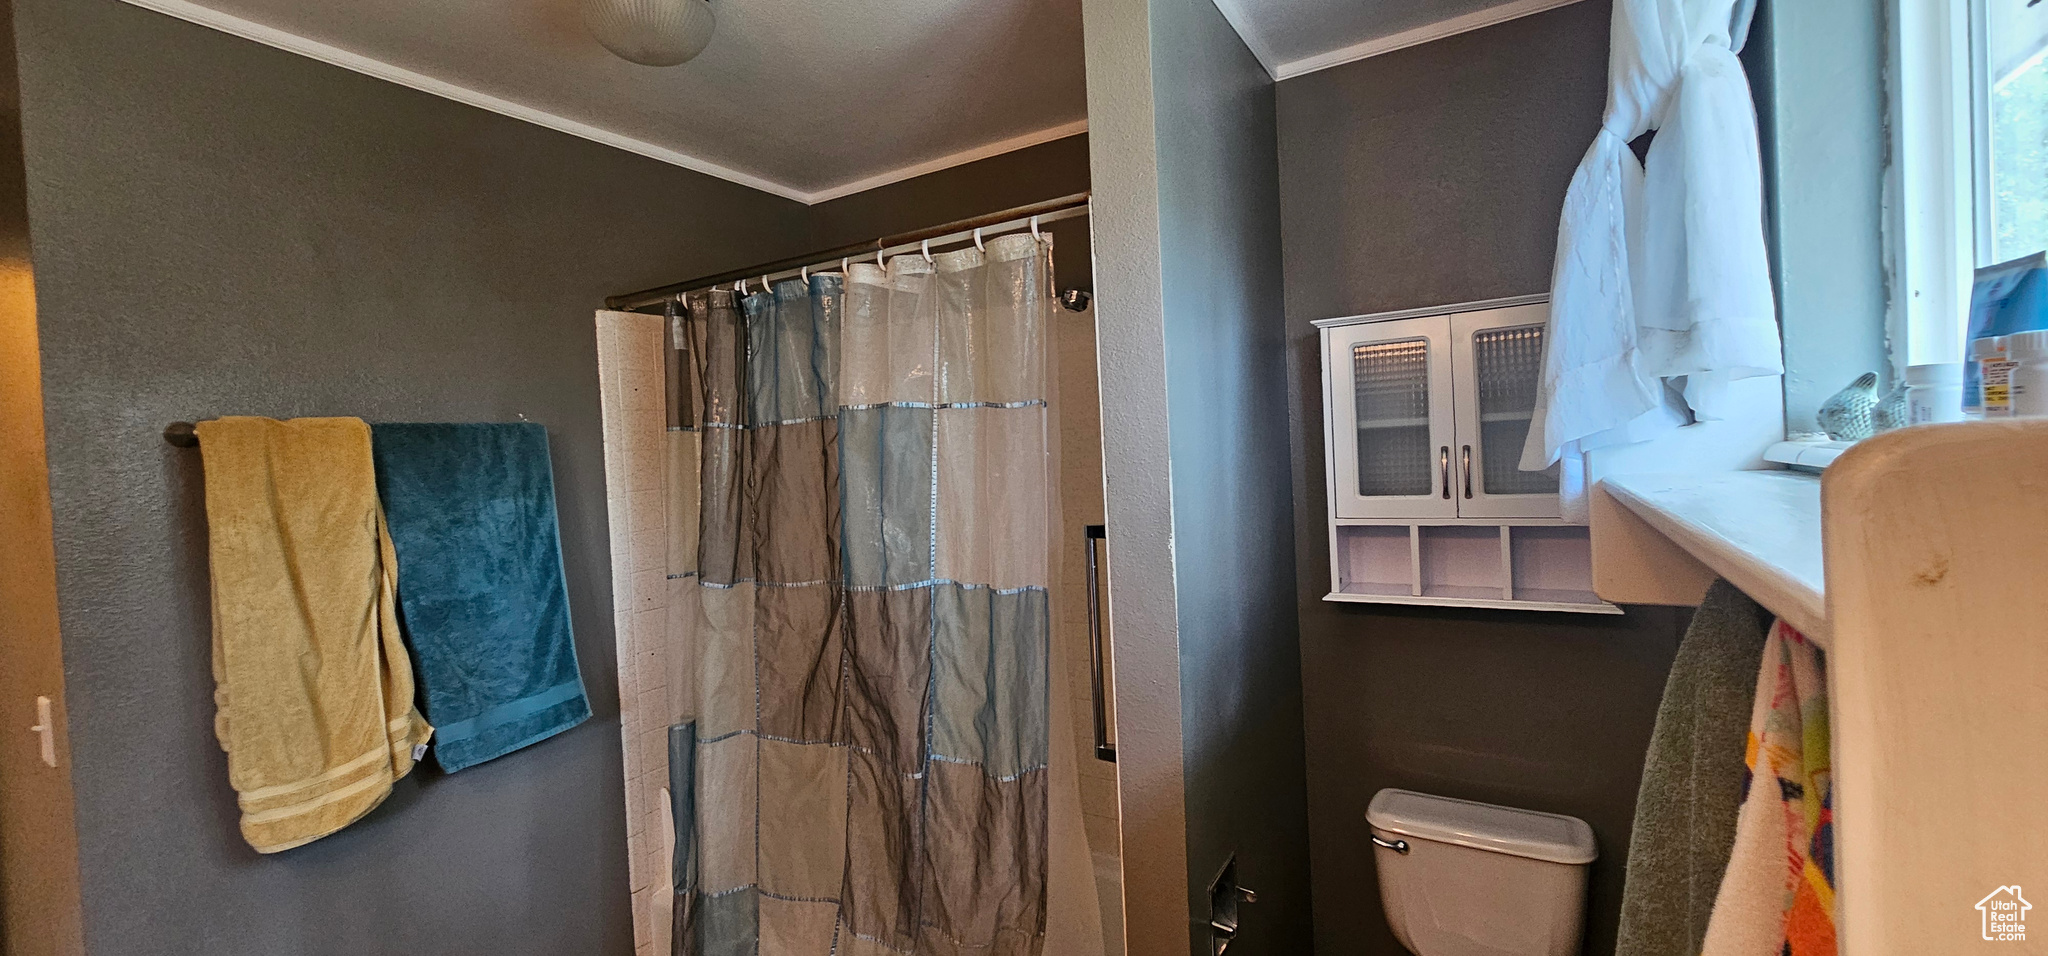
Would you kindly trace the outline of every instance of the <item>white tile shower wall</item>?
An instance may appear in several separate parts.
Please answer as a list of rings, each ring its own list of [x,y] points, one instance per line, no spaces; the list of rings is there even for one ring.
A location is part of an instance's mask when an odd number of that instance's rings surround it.
[[[661,357],[663,318],[632,313],[598,312],[596,319],[613,580],[630,876],[636,956],[656,956],[667,951],[669,896],[669,848],[664,845],[661,792],[668,779],[666,730],[688,704],[686,691],[671,694],[671,674],[679,674],[675,636],[687,633],[687,621],[671,621],[671,610],[682,611],[668,576],[669,451]]]
[[[1120,841],[1116,767],[1095,757],[1093,738],[1093,696],[1083,548],[1086,525],[1104,523],[1103,474],[1096,337],[1092,311],[1076,314],[1056,309],[1053,318],[1058,380],[1055,411],[1059,433],[1061,532],[1057,546],[1060,572],[1054,639],[1060,643],[1070,706],[1073,745],[1078,753],[1080,799],[1087,842],[1097,873],[1107,956],[1122,956]],[[1105,595],[1110,556],[1105,542],[1102,548]]]

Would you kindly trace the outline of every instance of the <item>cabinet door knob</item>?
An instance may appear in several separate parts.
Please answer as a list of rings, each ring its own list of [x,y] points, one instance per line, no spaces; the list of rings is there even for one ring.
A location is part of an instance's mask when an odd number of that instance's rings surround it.
[[[1445,499],[1451,499],[1450,447],[1448,445],[1440,447],[1440,468],[1441,496]]]

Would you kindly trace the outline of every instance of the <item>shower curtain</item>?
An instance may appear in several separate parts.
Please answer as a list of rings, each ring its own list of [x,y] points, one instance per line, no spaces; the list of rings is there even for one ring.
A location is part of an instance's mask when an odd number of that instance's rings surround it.
[[[1047,935],[1051,739],[1049,547],[1057,511],[1048,391],[1049,243],[1026,233],[955,251],[778,282],[754,293],[698,292],[657,325],[660,392],[631,353],[653,317],[600,313],[615,557],[629,566],[620,660],[639,949],[648,954],[1038,954]],[[657,401],[665,413],[665,457],[644,441]]]

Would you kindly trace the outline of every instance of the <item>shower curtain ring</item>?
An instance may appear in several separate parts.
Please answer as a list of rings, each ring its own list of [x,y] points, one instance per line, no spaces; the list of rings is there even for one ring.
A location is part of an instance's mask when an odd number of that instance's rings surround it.
[[[800,268],[800,280],[808,284],[808,266],[804,266]]]
[[[1041,238],[1039,226],[1039,216],[1035,215],[1030,218],[1029,225],[1031,234],[1035,240]]]
[[[878,248],[876,252],[876,260],[877,266],[886,269],[886,263],[884,259],[884,249]]]
[[[985,252],[985,246],[983,242],[982,229],[978,226],[973,232],[973,240],[978,251]]]
[[[843,274],[849,272],[850,257],[843,257],[841,270]]]
[[[762,293],[769,293],[771,289],[768,275],[761,276]]]
[[[924,240],[921,244],[922,257],[929,265],[933,260],[929,245],[929,240]]]

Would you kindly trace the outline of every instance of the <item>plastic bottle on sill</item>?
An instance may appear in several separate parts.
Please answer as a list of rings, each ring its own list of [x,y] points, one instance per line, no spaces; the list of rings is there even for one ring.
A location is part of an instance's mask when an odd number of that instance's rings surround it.
[[[1979,388],[1974,409],[1982,418],[2002,418],[2011,416],[2009,377],[2013,364],[2007,356],[2007,336],[1986,336],[1971,341],[1971,358],[1979,367]],[[1968,405],[1965,412],[1973,410]]]
[[[1963,368],[1961,363],[1913,365],[1906,370],[1905,378],[1908,409],[1908,425],[1962,421],[1964,417]]]
[[[2007,358],[2012,366],[2009,375],[2011,413],[2013,417],[2048,417],[2048,331],[2028,331],[2007,336]]]

